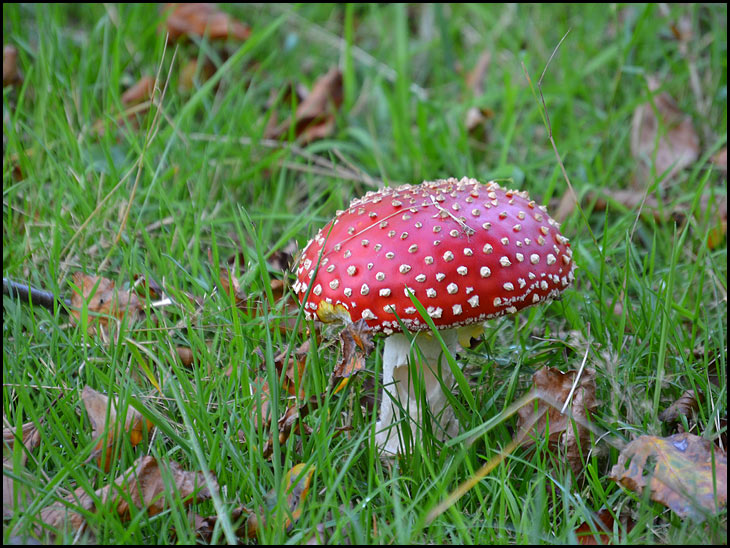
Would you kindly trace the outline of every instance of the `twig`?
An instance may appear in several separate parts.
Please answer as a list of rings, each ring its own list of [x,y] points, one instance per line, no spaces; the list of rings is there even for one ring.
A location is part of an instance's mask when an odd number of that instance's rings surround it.
[[[54,310],[57,304],[61,313],[68,313],[67,307],[71,307],[71,301],[68,299],[59,299],[51,292],[46,291],[31,287],[31,286],[15,282],[7,278],[3,278],[3,294],[13,298],[17,298],[22,302],[26,302],[30,301],[34,306],[40,306],[49,310]]]

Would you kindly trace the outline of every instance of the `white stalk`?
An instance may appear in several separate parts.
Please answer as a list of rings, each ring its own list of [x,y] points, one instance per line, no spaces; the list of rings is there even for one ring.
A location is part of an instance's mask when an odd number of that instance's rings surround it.
[[[413,446],[420,435],[423,423],[424,411],[421,407],[421,398],[417,397],[414,384],[410,374],[409,362],[412,356],[420,361],[419,352],[414,348],[411,353],[411,343],[405,335],[399,333],[390,335],[385,341],[383,356],[383,392],[380,407],[380,418],[376,425],[375,441],[383,455],[394,455],[404,452],[404,445]],[[449,389],[454,385],[454,377],[443,353],[439,341],[427,333],[418,333],[415,338],[424,362],[417,364],[416,370],[422,380],[418,383],[423,387],[427,406],[433,419],[432,430],[438,439],[443,440],[455,436],[459,430],[459,424],[442,388],[442,384]],[[454,356],[458,349],[457,329],[450,329],[439,332],[450,353]],[[410,435],[408,440],[400,420],[403,412],[402,421],[409,421]]]

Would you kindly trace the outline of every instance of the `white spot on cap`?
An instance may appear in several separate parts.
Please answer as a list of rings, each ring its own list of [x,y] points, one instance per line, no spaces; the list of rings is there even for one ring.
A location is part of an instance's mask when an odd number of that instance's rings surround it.
[[[318,296],[321,295],[322,289],[321,285],[319,284],[317,284],[313,289],[313,293]]]
[[[348,297],[350,297],[352,294],[352,289],[348,287],[343,290],[344,295]]]
[[[478,295],[474,295],[467,301],[473,308],[477,308],[479,305],[479,297]]]
[[[438,282],[443,281],[444,278],[445,280],[446,275],[443,273],[440,272],[436,274],[436,278]]]
[[[507,282],[503,284],[503,288],[507,291],[512,291],[514,290],[514,286],[511,282]]]
[[[377,272],[375,278],[379,281],[383,281],[385,278],[385,274],[382,272]]]
[[[462,312],[462,306],[459,304],[454,304],[452,307],[452,311],[454,315],[460,315]]]
[[[356,266],[352,265],[351,265],[347,267],[347,273],[348,275],[353,276],[356,274],[357,270]]]
[[[426,291],[427,297],[431,298],[435,298],[437,295],[436,290],[432,288],[428,288]]]
[[[379,295],[382,297],[386,297],[390,296],[391,292],[392,291],[388,288],[383,288],[379,290]]]
[[[402,274],[405,274],[411,270],[411,266],[406,264],[401,264],[399,268],[399,272]]]
[[[335,279],[329,282],[329,287],[334,290],[335,288],[336,290],[339,286],[339,280]]]
[[[466,266],[459,266],[457,269],[457,273],[463,276],[465,276],[468,272],[468,270]]]
[[[415,244],[412,244],[408,249],[409,253],[413,253],[417,252],[418,248],[419,247]]]
[[[437,318],[435,319],[441,318],[443,310],[439,307],[435,307],[431,306],[427,308],[427,310],[428,315],[432,318]]]
[[[424,274],[420,274],[416,276],[415,279],[418,282],[424,282],[426,279],[426,275]]]
[[[491,270],[486,266],[482,266],[480,269],[480,273],[481,277],[486,278],[490,276],[491,274]]]
[[[377,318],[374,314],[370,309],[364,309],[362,313],[362,318],[366,320],[377,320]]]
[[[427,256],[424,258],[424,262],[427,264],[433,264],[434,260],[432,256]]]
[[[465,256],[472,256],[473,254],[473,253],[472,249],[467,247],[468,248],[464,248],[463,252]]]
[[[511,265],[512,264],[507,256],[502,256],[499,260],[500,264],[504,267],[507,267]]]
[[[493,248],[491,244],[485,244],[483,248],[483,252],[486,254],[490,254],[493,252]]]
[[[369,291],[369,286],[368,288],[367,284],[362,284],[360,291],[361,295],[368,295]]]
[[[458,292],[458,287],[455,283],[451,282],[447,287],[447,292],[450,294],[454,294]]]
[[[406,308],[405,311],[406,314],[414,314],[418,311],[417,310],[416,308],[411,306]]]
[[[454,259],[454,255],[453,254],[451,251],[444,252],[443,259],[448,262]]]
[[[533,264],[538,264],[540,259],[540,257],[538,254],[534,253],[530,255],[530,262]]]
[[[546,260],[547,258],[547,264],[550,265],[554,264],[556,261],[556,257],[552,254],[548,254]]]

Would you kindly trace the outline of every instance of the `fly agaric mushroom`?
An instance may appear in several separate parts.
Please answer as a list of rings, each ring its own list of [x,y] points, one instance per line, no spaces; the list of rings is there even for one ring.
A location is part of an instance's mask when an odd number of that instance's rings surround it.
[[[375,441],[383,452],[394,454],[402,450],[403,436],[394,419],[399,405],[408,412],[413,435],[421,423],[419,403],[408,375],[410,341],[402,332],[402,326],[413,333],[430,329],[411,299],[416,298],[438,329],[452,356],[458,350],[457,328],[516,312],[523,308],[555,298],[573,281],[572,249],[555,221],[524,192],[502,189],[495,181],[483,185],[474,179],[448,179],[369,192],[342,211],[307,244],[297,265],[297,279],[293,286],[308,319],[357,321],[363,319],[373,331],[386,333],[383,357],[383,394]],[[436,422],[434,432],[441,440],[458,432],[458,425],[441,386],[449,387],[455,382],[449,366],[438,367],[441,345],[433,337],[419,335],[417,340],[425,361],[422,371],[427,403]]]

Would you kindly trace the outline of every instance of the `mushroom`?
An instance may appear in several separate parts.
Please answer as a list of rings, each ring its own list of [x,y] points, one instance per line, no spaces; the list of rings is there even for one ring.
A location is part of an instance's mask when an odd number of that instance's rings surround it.
[[[297,279],[293,286],[308,319],[357,321],[363,319],[373,331],[387,334],[383,352],[383,392],[375,440],[383,453],[400,453],[407,442],[395,416],[402,407],[410,419],[411,444],[422,420],[420,402],[409,377],[410,339],[402,333],[404,327],[415,334],[424,361],[419,371],[432,417],[434,434],[442,440],[457,434],[459,426],[442,387],[451,388],[455,379],[447,363],[438,364],[443,350],[413,301],[419,302],[437,329],[452,356],[459,350],[456,329],[515,312],[523,308],[555,298],[573,281],[572,249],[555,221],[524,192],[503,189],[495,181],[484,184],[470,178],[452,179],[386,188],[352,201],[347,210],[339,212],[304,248],[296,270]]]

